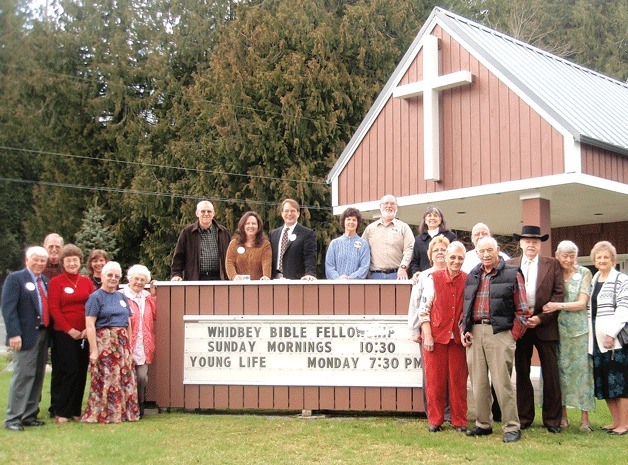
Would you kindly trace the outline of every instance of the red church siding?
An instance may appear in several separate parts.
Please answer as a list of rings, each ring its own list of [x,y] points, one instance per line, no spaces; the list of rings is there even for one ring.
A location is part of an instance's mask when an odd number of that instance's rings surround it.
[[[422,101],[420,97],[404,100],[390,98],[351,158],[339,177],[339,205],[369,201],[390,193],[400,196],[427,193],[556,174],[564,172],[563,136],[501,81],[440,28],[436,27],[432,33],[440,39],[440,75],[464,69],[472,72],[474,80],[472,84],[442,91],[440,96],[441,130],[440,140],[441,162],[441,182],[423,181],[423,128]],[[399,83],[404,84],[422,79],[422,52],[419,53]]]
[[[579,249],[579,256],[587,256],[595,244],[599,241],[610,241],[616,248],[618,254],[624,254],[628,253],[628,240],[626,235],[628,231],[628,220],[622,222],[593,224],[577,226],[556,228],[552,228],[552,250],[555,250],[559,242],[563,240],[570,240],[575,242]]]
[[[622,183],[628,183],[628,157],[620,154],[611,152],[607,150],[589,145],[583,144],[581,149],[582,155],[582,172],[591,175],[610,180]]]

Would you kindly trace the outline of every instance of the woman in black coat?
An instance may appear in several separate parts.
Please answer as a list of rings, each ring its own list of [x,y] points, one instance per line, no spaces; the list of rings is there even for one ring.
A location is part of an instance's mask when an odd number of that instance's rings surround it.
[[[442,213],[436,206],[428,206],[423,216],[419,229],[419,233],[415,239],[412,259],[409,267],[410,276],[422,271],[431,267],[429,259],[427,255],[427,251],[432,238],[438,235],[444,235],[450,242],[456,240],[456,234],[448,229]]]

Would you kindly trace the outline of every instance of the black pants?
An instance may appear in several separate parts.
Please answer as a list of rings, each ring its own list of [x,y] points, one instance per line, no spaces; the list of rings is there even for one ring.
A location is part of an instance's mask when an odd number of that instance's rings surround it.
[[[81,410],[89,360],[89,346],[86,340],[75,340],[65,332],[55,330],[53,335],[55,348],[54,355],[52,359],[52,367],[56,382],[51,388],[51,395],[55,400],[55,412],[57,416],[68,418],[81,416]]]
[[[515,367],[517,374],[516,386],[517,390],[517,400],[518,412],[521,425],[531,425],[535,418],[534,396],[534,389],[530,378],[531,362],[534,346],[538,350],[543,381],[543,399],[542,412],[543,426],[548,427],[559,427],[562,416],[562,398],[560,388],[557,351],[558,341],[547,341],[538,339],[534,328],[527,330],[523,337],[517,341],[515,356]]]

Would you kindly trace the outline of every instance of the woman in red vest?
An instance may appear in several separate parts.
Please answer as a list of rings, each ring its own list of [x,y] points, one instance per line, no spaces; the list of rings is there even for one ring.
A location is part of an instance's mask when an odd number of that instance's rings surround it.
[[[463,308],[463,295],[467,274],[461,271],[466,251],[462,243],[455,241],[448,246],[446,254],[446,269],[433,272],[423,292],[419,312],[421,328],[426,381],[427,413],[430,432],[439,432],[444,421],[444,411],[448,394],[451,413],[451,422],[458,432],[466,432],[467,418],[467,378],[468,374],[465,349],[461,342],[458,324]]]

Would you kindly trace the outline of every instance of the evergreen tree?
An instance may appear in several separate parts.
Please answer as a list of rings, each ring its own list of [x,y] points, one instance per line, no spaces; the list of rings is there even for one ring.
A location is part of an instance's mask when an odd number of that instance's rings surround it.
[[[118,252],[115,235],[105,220],[106,217],[101,207],[97,205],[92,205],[84,214],[80,229],[76,234],[74,243],[78,247],[87,255],[94,249],[99,249],[106,250],[112,259]]]
[[[276,206],[283,197],[293,197],[306,207],[300,221],[317,229],[321,260],[328,241],[340,231],[330,213],[330,189],[323,181],[436,2],[429,0],[214,0],[209,2],[194,0],[50,0],[49,16],[38,18],[29,12],[27,0],[3,0],[0,11],[0,161],[3,167],[0,183],[0,230],[8,248],[0,263],[0,272],[20,266],[23,246],[39,242],[52,230],[69,239],[79,231],[86,206],[95,198],[119,247],[118,259],[125,263],[145,263],[156,276],[167,277],[170,258],[179,230],[193,219],[194,205],[205,197],[216,203],[217,219],[232,231],[244,210],[255,209],[264,217],[267,231],[281,222]],[[447,6],[460,13],[622,80],[626,79],[626,3],[619,0],[521,0],[450,0]]]
[[[10,272],[23,266],[24,246],[41,243],[42,237],[30,242],[26,239],[23,220],[32,212],[33,197],[32,192],[39,168],[38,160],[21,149],[28,148],[37,135],[29,123],[33,117],[31,110],[24,105],[22,77],[28,69],[31,51],[31,36],[25,33],[29,27],[27,2],[20,0],[4,0],[0,9],[0,96],[0,164],[2,168],[0,174],[0,235],[3,245],[3,252],[0,257],[0,282]]]
[[[181,182],[187,191],[215,201],[219,217],[232,231],[243,211],[254,209],[266,220],[267,231],[280,224],[281,218],[275,206],[285,197],[293,198],[305,207],[299,222],[316,229],[320,249],[319,265],[329,241],[337,232],[329,226],[335,223],[330,210],[330,189],[323,181],[432,7],[432,2],[400,1],[352,1],[294,0],[263,3],[245,10],[223,32],[215,49],[215,57],[206,73],[198,74],[194,84],[184,96],[190,124],[180,131],[180,140],[170,146],[185,166],[202,167],[204,172],[193,172]]]

